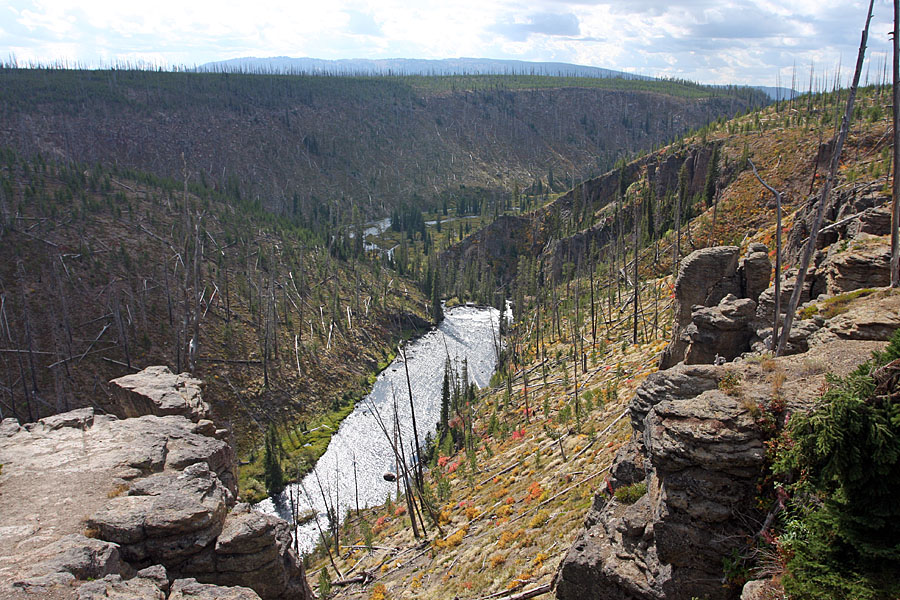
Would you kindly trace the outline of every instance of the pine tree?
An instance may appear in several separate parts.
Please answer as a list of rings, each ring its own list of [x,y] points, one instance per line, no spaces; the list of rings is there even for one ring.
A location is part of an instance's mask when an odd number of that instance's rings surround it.
[[[896,500],[900,492],[900,378],[896,374],[896,365],[883,367],[900,357],[900,333],[898,329],[885,352],[876,354],[873,361],[865,363],[846,378],[829,378],[829,387],[812,413],[796,415],[790,421],[790,440],[776,461],[778,471],[797,481],[794,485],[793,513],[787,520],[786,548],[791,554],[784,586],[793,597],[821,599],[840,598],[868,599],[897,598],[900,593],[900,583],[895,576],[900,570],[900,505]]]
[[[709,162],[704,190],[704,199],[706,207],[710,207],[716,192],[716,185],[719,173],[719,148],[717,144],[713,149],[712,155]]]
[[[444,316],[441,304],[441,296],[439,272],[436,271],[432,282],[431,299],[431,311],[432,317],[435,322],[440,322],[444,317]]]
[[[280,444],[278,440],[274,425],[270,425],[266,432],[263,463],[264,467],[264,476],[266,489],[270,495],[276,495],[282,492],[285,486],[284,477],[280,461]]]
[[[449,428],[450,398],[450,372],[451,366],[449,356],[445,362],[445,369],[442,387],[440,420],[439,429],[441,436],[445,435]]]

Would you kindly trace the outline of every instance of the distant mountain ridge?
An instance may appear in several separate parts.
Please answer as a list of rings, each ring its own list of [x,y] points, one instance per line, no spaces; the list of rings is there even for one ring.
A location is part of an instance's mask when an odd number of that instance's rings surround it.
[[[529,61],[462,57],[449,59],[407,59],[403,58],[381,59],[338,59],[334,60],[305,57],[297,58],[281,56],[264,58],[254,57],[245,57],[205,63],[194,69],[201,72],[230,72],[276,74],[322,74],[363,76],[368,75],[433,75],[532,75],[601,78],[620,78],[636,80],[654,80],[658,78],[621,71],[597,67],[558,62],[533,62]],[[773,100],[781,100],[799,95],[797,91],[782,87],[762,86],[747,86],[763,91]]]
[[[259,72],[273,74],[397,75],[444,75],[505,74],[606,78],[620,78],[652,81],[652,77],[597,67],[557,62],[538,62],[464,57],[448,59],[409,59],[403,58],[381,59],[343,59],[333,60],[304,57],[298,58],[281,56],[264,58],[246,57],[206,63],[197,67],[197,71],[218,71]]]

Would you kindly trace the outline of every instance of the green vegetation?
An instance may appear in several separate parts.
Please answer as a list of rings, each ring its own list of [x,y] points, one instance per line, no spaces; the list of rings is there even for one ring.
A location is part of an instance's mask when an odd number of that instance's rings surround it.
[[[270,429],[272,437],[271,443],[268,432],[262,454],[254,454],[249,462],[239,468],[239,488],[242,501],[255,503],[276,492],[268,485],[270,468],[268,458],[271,454],[278,457],[278,470],[287,470],[288,476],[285,481],[296,481],[312,470],[316,462],[325,452],[332,437],[337,431],[341,422],[355,409],[355,401],[350,401],[297,426],[291,426],[281,430]],[[274,452],[269,451],[270,444]]]
[[[780,442],[775,463],[775,471],[782,479],[787,498],[783,532],[775,540],[776,552],[785,559],[784,589],[794,597],[816,599],[888,600],[899,596],[900,584],[896,576],[900,569],[900,446],[900,374],[895,367],[882,368],[900,357],[900,333],[898,329],[887,348],[844,378],[829,378],[829,388],[822,397],[819,406],[808,414],[795,415]]]
[[[803,319],[811,318],[817,315],[827,320],[844,313],[849,309],[852,302],[858,298],[867,296],[878,291],[873,288],[863,288],[844,293],[828,298],[819,304],[813,303],[803,308],[800,312],[800,317]]]
[[[281,457],[282,451],[278,442],[274,426],[270,425],[266,432],[263,459],[264,478],[266,490],[269,495],[276,495],[281,493],[285,487],[283,472],[281,466]]]
[[[622,503],[627,505],[634,504],[639,499],[647,493],[647,486],[644,481],[621,487],[615,490],[614,495],[617,500]]]

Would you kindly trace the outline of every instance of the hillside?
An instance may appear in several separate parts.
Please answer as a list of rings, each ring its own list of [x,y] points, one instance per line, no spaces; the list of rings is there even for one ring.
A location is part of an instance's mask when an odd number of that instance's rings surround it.
[[[296,74],[385,75],[507,75],[522,74],[551,76],[652,79],[648,77],[603,68],[556,62],[540,62],[478,58],[432,59],[343,59],[333,60],[310,58],[281,57],[245,57],[207,63],[198,66],[197,71]]]
[[[309,230],[264,211],[259,205],[194,184],[190,186],[123,169],[77,166],[26,158],[6,149],[0,165],[0,304],[2,380],[1,414],[25,422],[82,406],[104,407],[108,400],[107,381],[150,365],[167,365],[175,372],[188,371],[204,381],[217,420],[232,423],[241,457],[253,459],[264,430],[274,424],[297,458],[311,464],[327,443],[327,435],[304,433],[322,420],[335,424],[370,387],[375,373],[391,361],[397,339],[426,327],[426,301],[413,284],[386,269],[343,233],[329,244]],[[250,471],[259,481],[241,480],[246,497],[262,497],[261,474]]]
[[[752,90],[714,88],[679,82],[533,76],[345,77],[132,71],[31,70],[3,68],[0,72],[0,127],[7,144],[26,156],[40,153],[47,159],[118,165],[180,180],[185,158],[190,180],[260,201],[266,208],[316,228],[330,210],[348,216],[355,205],[363,216],[382,216],[404,203],[424,208],[438,206],[440,194],[457,192],[464,186],[511,192],[514,187],[526,188],[538,180],[558,192],[576,181],[607,170],[622,153],[647,150],[692,128],[769,102],[764,94]]]
[[[761,265],[774,255],[774,217],[770,197],[748,167],[751,159],[768,182],[785,193],[786,270],[796,261],[806,223],[822,181],[830,141],[847,92],[813,96],[703,128],[696,135],[589,181],[532,214],[501,219],[451,248],[445,256],[462,275],[471,268],[505,286],[516,307],[516,322],[507,339],[506,363],[491,389],[482,390],[461,408],[449,441],[436,445],[425,495],[435,509],[426,546],[412,539],[406,505],[392,504],[348,517],[334,567],[322,553],[312,562],[309,575],[336,598],[533,597],[554,589],[559,598],[736,598],[747,579],[782,578],[788,548],[777,543],[785,523],[776,518],[780,501],[763,451],[791,411],[808,411],[826,386],[825,371],[846,376],[898,327],[897,294],[888,289],[857,289],[887,284],[885,205],[889,203],[889,94],[881,88],[862,89],[829,208],[820,247],[791,351],[800,355],[776,359],[762,351],[722,368],[698,364],[655,373],[667,342],[694,318],[690,337],[694,355],[720,348],[708,340],[724,340],[733,358],[760,347],[771,321],[746,323],[748,309],[757,318],[772,310],[771,265],[763,281],[754,281],[750,265],[736,257]],[[721,289],[704,309],[690,313],[699,289]],[[634,239],[639,243],[639,301],[635,303]],[[671,275],[675,260],[682,266],[679,287]],[[729,288],[738,293],[716,305]],[[680,219],[679,244],[673,230]]]

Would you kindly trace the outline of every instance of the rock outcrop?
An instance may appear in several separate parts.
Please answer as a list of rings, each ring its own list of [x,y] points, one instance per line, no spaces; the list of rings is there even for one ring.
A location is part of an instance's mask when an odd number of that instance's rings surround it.
[[[682,262],[675,285],[675,320],[673,339],[660,358],[660,369],[667,369],[682,361],[688,364],[712,363],[718,356],[729,361],[748,349],[753,333],[749,326],[754,317],[760,295],[768,285],[772,269],[765,245],[752,243],[747,255],[739,261],[740,248],[733,246],[711,247],[695,251]]]
[[[137,373],[111,380],[112,399],[111,404],[105,408],[111,413],[121,418],[129,418],[150,415],[162,416],[177,415],[183,416],[195,422],[208,418],[211,408],[202,398],[201,380],[192,378],[188,373],[173,374],[167,366],[150,366]]]
[[[738,356],[749,348],[749,342],[753,334],[749,325],[755,315],[756,303],[748,298],[738,298],[731,293],[713,307],[700,307],[691,314],[691,322],[685,329],[682,336],[687,343],[684,359],[685,364],[712,364],[718,359],[731,360]]]
[[[727,598],[732,594],[722,587],[722,558],[739,545],[746,527],[733,517],[738,511],[746,514],[765,455],[761,438],[747,409],[736,399],[717,389],[718,382],[728,372],[722,367],[682,365],[653,375],[642,385],[631,407],[632,422],[638,424],[635,442],[624,447],[616,458],[616,465],[645,465],[647,493],[631,506],[602,496],[594,502],[604,504],[593,524],[577,541],[562,563],[556,578],[556,596],[563,600],[588,598],[689,600],[694,597]],[[611,472],[610,484],[616,488],[630,484],[640,469],[618,467]]]
[[[755,535],[764,517],[756,511],[757,484],[765,469],[765,439],[753,416],[777,394],[789,412],[810,407],[824,382],[826,369],[840,376],[852,370],[874,350],[884,346],[877,342],[836,340],[818,345],[815,359],[828,367],[817,368],[806,355],[774,358],[774,366],[747,361],[722,366],[682,364],[650,375],[638,389],[629,407],[634,433],[631,441],[620,449],[612,465],[608,481],[599,488],[585,522],[585,531],[579,536],[560,565],[553,583],[559,600],[599,598],[606,600],[736,600],[741,594],[741,586],[727,584],[722,558],[745,551],[744,542]],[[625,504],[607,491],[636,484],[646,486],[646,491],[634,504]],[[747,598],[758,598],[765,586],[761,581],[747,588]]]
[[[234,505],[236,495],[235,456],[226,434],[194,410],[206,404],[195,392],[181,393],[197,382],[156,369],[147,376],[156,383],[150,386],[151,399],[130,401],[129,407],[158,406],[156,400],[176,395],[192,400],[181,405],[188,411],[178,415],[119,418],[84,409],[49,417],[21,427],[13,418],[0,423],[0,571],[0,595],[36,594],[50,598],[260,598],[264,600],[312,598],[302,563],[292,549],[290,527],[281,519],[255,512],[246,505]],[[161,377],[173,382],[176,391],[168,392],[160,382]],[[135,385],[128,394],[140,394]]]
[[[838,294],[862,288],[882,287],[890,285],[890,247],[872,240],[876,243],[868,244],[854,242],[853,246],[846,251],[837,253],[825,259],[819,269],[821,274],[825,281],[825,292],[829,294]],[[864,234],[864,239],[872,239]]]

